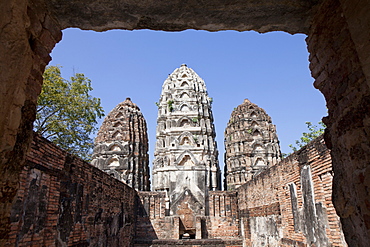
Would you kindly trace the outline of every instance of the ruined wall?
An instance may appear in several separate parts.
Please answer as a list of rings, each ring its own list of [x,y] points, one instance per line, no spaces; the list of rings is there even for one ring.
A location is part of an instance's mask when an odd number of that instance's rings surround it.
[[[314,86],[324,94],[328,109],[328,117],[323,119],[328,128],[325,137],[328,146],[331,150],[333,161],[333,170],[335,174],[333,184],[333,202],[341,219],[348,244],[352,246],[367,246],[370,241],[370,206],[369,202],[370,194],[370,137],[370,62],[369,58],[370,50],[369,34],[370,12],[370,2],[366,0],[356,0],[352,1],[344,0],[327,0],[320,5],[307,38],[308,49],[310,53],[310,67],[312,75],[315,79]]]
[[[1,174],[0,187],[0,206],[0,246],[7,237],[10,230],[9,219],[11,207],[18,188],[19,179],[32,138],[32,124],[35,118],[37,98],[41,91],[42,79],[42,74],[46,66],[51,59],[49,54],[56,43],[61,39],[62,35],[58,22],[52,17],[43,1],[35,0],[10,0],[0,2],[0,106],[0,170]]]
[[[205,217],[205,225],[202,234],[205,238],[209,238],[214,239],[219,238],[224,240],[231,239],[240,239],[239,232],[238,205],[237,196],[237,192],[215,191],[209,191],[209,216]]]
[[[165,216],[169,214],[168,205],[166,210],[166,201],[168,204],[168,199],[166,200],[166,192],[148,192],[140,191],[138,193],[140,197],[141,203],[138,209],[137,214],[137,221],[135,239],[144,242],[150,242],[151,240],[158,239],[178,238],[178,229],[174,229],[173,224],[173,220]]]
[[[236,30],[253,30],[261,32],[280,30],[292,33],[301,32],[308,34],[307,40],[310,57],[312,75],[316,80],[315,85],[325,96],[328,103],[329,115],[325,122],[328,126],[329,131],[325,138],[333,156],[333,169],[336,175],[334,179],[334,202],[341,218],[347,239],[351,245],[366,246],[370,241],[369,177],[370,143],[369,97],[370,65],[369,61],[370,45],[369,38],[370,2],[366,0],[277,1],[267,0],[257,2],[251,1],[220,2],[208,1],[197,2],[181,1],[162,2],[160,6],[158,1],[148,1],[136,4],[124,0],[108,4],[104,1],[89,1],[85,0],[67,1],[55,0],[46,2],[53,13],[52,16],[42,0],[9,0],[0,2],[0,94],[0,169],[1,175],[0,192],[2,196],[0,203],[0,244],[7,239],[10,228],[9,216],[13,201],[18,189],[19,179],[28,149],[32,139],[32,123],[35,117],[36,98],[41,90],[42,72],[50,59],[49,53],[55,44],[61,39],[60,24],[64,28],[73,26],[85,29],[106,30],[113,28],[145,28],[167,30],[182,30],[188,28],[211,30],[231,29]],[[315,17],[310,16],[316,13]]]
[[[178,245],[191,243],[195,244],[229,246],[241,246],[242,238],[247,246],[306,246],[306,244],[320,246],[345,246],[338,218],[331,201],[332,174],[330,154],[321,137],[264,172],[234,192],[216,191],[209,191],[206,216],[195,216],[196,239],[189,242],[179,240],[182,220],[181,216],[170,216],[165,192],[137,192],[107,174],[58,148],[53,144],[35,134],[33,143],[20,179],[20,188],[11,211],[11,232],[5,246],[59,246],[65,244],[69,246],[149,246]]]
[[[130,246],[134,234],[136,201],[137,195],[135,191],[128,186],[114,179],[109,175],[78,158],[67,153],[48,141],[35,134],[30,153],[27,157],[26,164],[21,174],[20,185],[11,213],[11,232],[5,246]]]
[[[193,220],[196,221],[196,239],[218,239],[232,243],[236,246],[241,245],[242,240],[246,246],[347,246],[342,231],[340,222],[332,203],[332,189],[333,173],[330,152],[321,136],[300,150],[294,153],[276,165],[269,168],[233,192],[219,191],[209,191],[206,207],[206,216],[195,216]],[[179,239],[181,226],[182,216],[168,215],[166,192],[140,192],[141,203],[142,207],[138,212],[138,221],[135,239],[137,246],[162,245],[171,243],[175,245],[175,239]]]
[[[247,246],[304,246],[308,245],[321,246],[346,246],[341,231],[341,226],[331,200],[333,172],[331,166],[330,151],[326,148],[322,135],[302,149],[294,153],[276,165],[265,171],[255,178],[238,189],[238,195],[240,215],[241,233]]]
[[[169,210],[165,208],[168,202],[165,192],[138,192],[141,200],[141,205],[138,209],[137,224],[136,229],[135,242],[148,245],[156,242],[155,239],[180,239],[180,234],[181,225],[184,220],[182,216],[174,215],[169,215]],[[196,239],[212,239],[233,240],[239,240],[238,211],[237,199],[236,192],[210,191],[206,209],[206,216],[196,216],[195,214],[193,219],[196,226]]]

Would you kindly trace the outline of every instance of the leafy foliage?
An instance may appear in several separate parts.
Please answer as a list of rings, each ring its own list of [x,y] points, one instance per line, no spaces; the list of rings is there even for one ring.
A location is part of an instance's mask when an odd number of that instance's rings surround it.
[[[171,113],[174,109],[173,106],[174,101],[173,100],[169,100],[167,103],[169,108],[169,110]]]
[[[324,123],[321,120],[318,124],[320,125],[318,126],[314,125],[310,122],[306,122],[305,124],[306,124],[309,131],[303,133],[301,138],[300,139],[295,141],[296,146],[294,146],[291,144],[288,146],[294,151],[296,151],[304,146],[322,134],[323,134],[326,127]]]
[[[46,68],[43,77],[43,84],[42,91],[38,99],[37,113],[36,120],[34,124],[34,130],[39,133],[44,137],[55,143],[60,147],[71,153],[89,161],[93,145],[93,141],[90,135],[96,132],[97,119],[104,116],[104,111],[100,104],[100,99],[91,96],[90,91],[94,90],[91,86],[91,81],[82,74],[78,73],[71,77],[69,81],[62,78],[59,66],[50,66]]]
[[[195,135],[193,137],[194,142],[197,143],[198,141],[198,137],[199,136]]]

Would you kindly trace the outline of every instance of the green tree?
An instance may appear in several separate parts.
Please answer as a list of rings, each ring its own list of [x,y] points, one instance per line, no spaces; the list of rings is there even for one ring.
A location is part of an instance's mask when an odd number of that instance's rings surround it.
[[[305,124],[307,125],[308,131],[303,133],[301,138],[300,139],[295,141],[296,146],[293,146],[291,143],[289,146],[293,151],[297,151],[298,150],[319,136],[324,133],[326,127],[324,123],[321,121],[318,123],[319,125],[320,126],[314,125],[310,122],[306,122]]]
[[[67,151],[89,161],[93,145],[93,140],[90,136],[97,131],[97,120],[104,116],[104,111],[100,104],[100,99],[91,96],[90,91],[94,90],[91,86],[91,81],[82,74],[78,72],[71,77],[69,81],[62,78],[59,66],[48,66],[43,75],[43,82],[42,91],[38,99],[37,113],[36,120],[34,124],[34,130]]]

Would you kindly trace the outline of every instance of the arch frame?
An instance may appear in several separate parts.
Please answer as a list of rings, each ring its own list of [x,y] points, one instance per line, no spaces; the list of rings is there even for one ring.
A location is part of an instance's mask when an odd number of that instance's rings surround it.
[[[308,34],[307,42],[310,53],[310,68],[315,79],[314,85],[324,94],[330,114],[324,121],[328,128],[324,139],[332,152],[334,170],[338,175],[334,176],[334,204],[338,213],[341,217],[348,245],[365,245],[370,242],[370,230],[366,228],[365,219],[370,213],[365,201],[370,197],[364,183],[353,177],[357,173],[364,177],[363,181],[370,181],[368,150],[370,144],[363,134],[369,132],[369,117],[366,109],[369,109],[370,81],[369,44],[370,2],[366,0],[331,0],[290,2],[284,0],[284,5],[265,8],[272,4],[268,1],[262,1],[258,11],[248,8],[249,1],[240,1],[247,6],[240,7],[235,5],[219,6],[207,1],[200,2],[201,6],[185,8],[178,2],[174,3],[181,15],[173,11],[163,11],[169,9],[168,2],[149,2],[144,7],[136,3],[129,7],[137,13],[116,10],[118,6],[127,6],[108,3],[104,8],[94,7],[95,1],[68,1],[56,0],[50,1],[36,0],[32,1],[20,0],[16,2],[12,0],[3,2],[2,9],[5,13],[0,21],[5,35],[0,35],[0,43],[13,45],[2,47],[0,64],[5,66],[1,78],[1,90],[4,97],[0,97],[0,115],[4,117],[0,119],[0,168],[4,173],[1,190],[9,189],[2,207],[7,209],[0,215],[2,222],[7,222],[10,213],[8,209],[16,195],[20,172],[25,164],[26,155],[32,140],[32,122],[35,117],[36,101],[42,85],[42,73],[50,58],[49,54],[56,43],[61,40],[61,30],[70,27],[100,31],[117,28],[133,30],[143,28],[175,31],[193,28],[215,31],[228,29],[241,31],[252,30],[263,32],[280,30],[295,33],[299,32]],[[204,8],[201,16],[194,10]],[[352,93],[356,96],[351,100],[346,100]],[[110,15],[99,14],[103,10]],[[2,236],[6,236],[6,230],[2,230]],[[161,10],[162,15],[153,12]],[[329,71],[328,61],[333,69]],[[354,150],[361,155],[353,155]],[[84,14],[83,9],[89,9]],[[104,16],[110,20],[103,20]]]
[[[195,166],[198,166],[199,165],[199,161],[195,158],[194,154],[187,150],[185,150],[185,151],[181,153],[175,161],[174,164],[175,166],[179,166],[179,165],[184,158],[184,157],[188,155],[191,159]]]

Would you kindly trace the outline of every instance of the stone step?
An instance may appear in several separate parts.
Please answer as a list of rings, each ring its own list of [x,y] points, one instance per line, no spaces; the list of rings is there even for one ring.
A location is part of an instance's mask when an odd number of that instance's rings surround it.
[[[243,246],[242,239],[225,240],[219,239],[167,239],[145,240],[139,240],[137,239],[133,242],[135,242],[134,247],[180,247],[184,246],[189,247],[196,247],[200,246],[209,247],[241,247]]]

